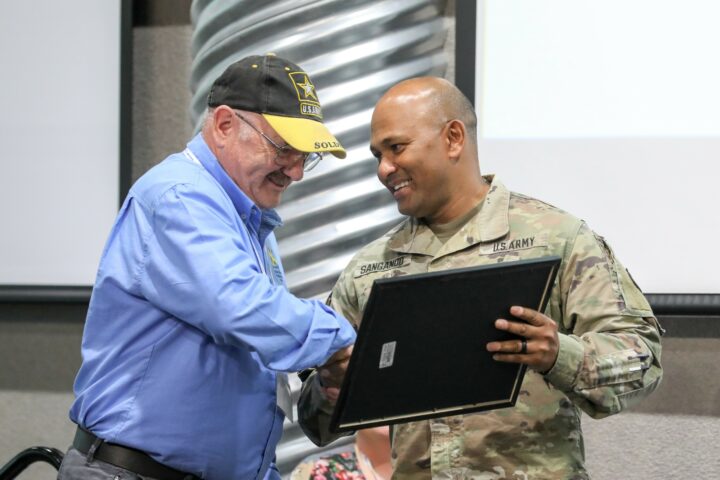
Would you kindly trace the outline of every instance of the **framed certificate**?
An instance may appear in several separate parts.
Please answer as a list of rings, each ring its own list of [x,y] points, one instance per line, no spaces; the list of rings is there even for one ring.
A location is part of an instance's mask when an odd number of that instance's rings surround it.
[[[549,298],[561,260],[558,256],[375,280],[370,294],[351,359],[329,427],[336,432],[514,406],[524,377],[526,366],[495,361],[486,349],[487,342],[515,338],[512,334],[495,329],[494,323],[497,318],[508,318],[510,306],[519,305],[543,311]]]

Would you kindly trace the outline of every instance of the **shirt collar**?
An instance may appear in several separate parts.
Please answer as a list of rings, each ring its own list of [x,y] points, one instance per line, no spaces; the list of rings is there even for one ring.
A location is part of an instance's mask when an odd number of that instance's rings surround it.
[[[484,243],[493,241],[503,237],[509,232],[509,209],[510,193],[504,185],[492,175],[484,177],[491,185],[478,213],[464,225],[452,239],[461,238],[460,244],[450,240],[442,250],[446,253],[464,248],[477,243]],[[389,248],[400,253],[432,255],[437,251],[435,234],[424,223],[414,218],[410,218],[399,227],[391,236],[388,243]]]
[[[192,152],[202,165],[220,185],[230,198],[236,210],[245,224],[252,228],[257,233],[262,245],[267,236],[276,228],[282,225],[281,218],[274,209],[260,209],[235,183],[224,170],[200,133],[187,144],[187,148]]]

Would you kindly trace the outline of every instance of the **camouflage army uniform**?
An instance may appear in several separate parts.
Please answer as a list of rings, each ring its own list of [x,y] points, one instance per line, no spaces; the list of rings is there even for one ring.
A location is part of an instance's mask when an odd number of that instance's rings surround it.
[[[443,246],[428,227],[415,219],[408,219],[360,251],[347,266],[331,293],[330,305],[355,324],[360,321],[373,281],[378,278],[556,255],[563,261],[545,314],[558,323],[560,348],[555,366],[544,375],[528,370],[515,407],[492,411],[396,425],[393,431],[394,478],[551,479],[587,479],[579,409],[598,419],[618,412],[652,392],[661,379],[659,326],[645,298],[603,239],[593,233],[584,222],[543,202],[509,191],[490,175],[491,187],[478,212]],[[304,385],[299,406],[302,427],[312,440],[322,445],[335,438],[326,430],[331,407],[323,400],[313,376]]]

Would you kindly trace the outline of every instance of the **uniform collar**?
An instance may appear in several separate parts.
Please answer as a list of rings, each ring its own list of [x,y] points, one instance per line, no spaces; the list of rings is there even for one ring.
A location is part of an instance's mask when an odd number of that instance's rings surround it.
[[[208,146],[201,134],[197,134],[186,146],[192,152],[202,165],[219,184],[228,195],[240,217],[247,226],[257,233],[262,244],[269,233],[282,224],[281,218],[274,209],[260,209],[235,183],[224,170],[217,159]]]
[[[438,251],[438,241],[431,229],[421,221],[411,217],[397,227],[395,231],[390,233],[388,244],[389,248],[400,253],[428,255],[435,255],[439,256],[461,250],[475,244],[491,242],[503,237],[509,233],[509,211],[510,193],[504,185],[492,175],[483,176],[490,184],[489,191],[484,199],[479,212],[472,218]]]

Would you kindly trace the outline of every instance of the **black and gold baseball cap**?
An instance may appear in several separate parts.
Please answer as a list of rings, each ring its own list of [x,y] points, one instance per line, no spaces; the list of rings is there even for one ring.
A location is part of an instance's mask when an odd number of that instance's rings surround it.
[[[208,107],[215,107],[225,105],[235,109],[250,111],[262,114],[275,131],[292,147],[301,152],[329,152],[339,158],[346,158],[346,151],[323,123],[322,110],[315,87],[308,74],[297,65],[272,54],[261,56],[249,56],[230,65],[213,83],[208,98]]]

